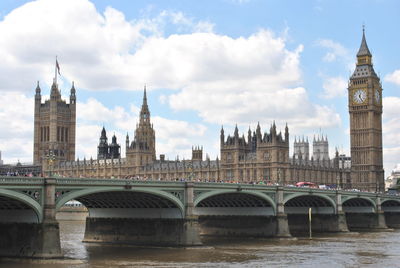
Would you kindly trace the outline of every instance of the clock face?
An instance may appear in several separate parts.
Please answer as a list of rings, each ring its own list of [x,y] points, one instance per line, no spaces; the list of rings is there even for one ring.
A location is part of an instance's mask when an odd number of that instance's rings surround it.
[[[356,90],[353,96],[353,101],[358,104],[363,104],[366,99],[367,95],[365,90],[361,89],[357,90]]]
[[[374,95],[376,103],[379,103],[380,101],[380,96],[381,98],[380,93],[378,90],[375,90],[375,94]]]

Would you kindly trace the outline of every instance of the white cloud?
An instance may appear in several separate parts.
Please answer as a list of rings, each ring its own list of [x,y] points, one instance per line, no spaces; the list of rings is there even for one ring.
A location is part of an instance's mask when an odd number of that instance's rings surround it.
[[[384,166],[386,173],[387,177],[390,173],[391,169],[397,164],[400,163],[400,120],[398,111],[400,106],[400,97],[384,97],[383,100],[383,105],[384,109],[383,116],[383,141],[384,151],[383,149],[384,157]]]
[[[341,97],[346,96],[347,91],[347,82],[343,77],[337,76],[339,77],[329,77],[324,79],[323,86],[324,91],[322,97],[327,99],[331,99],[337,97]]]
[[[192,18],[187,17],[183,12],[179,12],[169,11],[163,10],[159,15],[156,20],[158,25],[162,25],[163,27],[166,22],[171,22],[171,23],[179,26],[178,31],[179,32],[213,32],[214,24],[211,23],[207,21],[201,21],[197,22]]]
[[[2,153],[3,160],[8,163],[14,163],[19,160],[22,162],[31,162],[33,154],[33,122],[34,100],[33,98],[29,98],[20,93],[10,92],[5,92],[0,95],[0,120],[1,124],[0,139],[0,149]]]
[[[395,70],[394,72],[386,75],[384,79],[385,79],[385,81],[393,83],[397,85],[400,85],[400,70]]]
[[[311,103],[305,88],[301,86],[300,56],[303,46],[290,50],[286,47],[286,36],[276,36],[272,31],[263,29],[249,36],[234,38],[213,32],[213,24],[206,21],[197,21],[180,12],[163,11],[154,18],[144,17],[128,22],[123,13],[109,6],[101,15],[92,3],[86,0],[39,0],[25,4],[6,15],[0,23],[0,56],[3,60],[0,69],[0,91],[18,91],[33,92],[35,80],[52,81],[54,55],[58,55],[63,78],[77,81],[76,87],[94,90],[141,90],[144,83],[149,83],[149,89],[161,88],[178,90],[163,98],[175,111],[195,110],[205,122],[231,124],[237,123],[245,125],[259,121],[268,124],[273,120],[288,122],[291,129],[315,128],[315,124],[327,128],[340,125],[340,117],[332,108]],[[120,107],[107,108],[93,98],[84,103],[78,102],[79,127],[84,132],[86,127],[116,122],[112,127],[119,131],[134,129],[135,117]],[[165,35],[164,30],[167,24],[172,24],[178,34]],[[197,132],[204,133],[203,126],[187,123]],[[159,130],[158,135],[178,135],[167,130]],[[170,122],[174,128],[189,127],[181,123]]]
[[[349,53],[345,47],[339,43],[332,40],[326,39],[321,39],[317,41],[317,45],[329,49],[329,50],[325,55],[323,59],[328,62],[331,62],[336,60],[340,57],[347,57]]]
[[[343,62],[346,66],[347,69],[352,70],[354,67],[354,60],[348,49],[338,42],[328,39],[320,39],[316,41],[316,44],[321,47],[325,48],[328,50],[324,56],[323,61],[327,62],[331,62],[338,61]]]
[[[157,78],[168,70],[166,64],[159,69],[149,68],[148,64],[161,65],[154,62],[148,62],[153,58],[138,52],[145,46],[154,44],[163,34],[163,28],[168,23],[175,24],[180,32],[212,32],[213,25],[206,21],[195,21],[180,12],[162,11],[155,19],[143,18],[130,22],[126,20],[123,13],[111,7],[106,8],[103,14],[98,13],[94,5],[86,0],[38,0],[26,4],[14,10],[5,16],[3,21],[0,21],[0,32],[2,36],[0,43],[0,53],[3,63],[0,67],[0,90],[31,90],[34,81],[38,80],[51,81],[54,56],[58,55],[63,77],[78,81],[79,87],[95,90],[125,89],[132,90],[141,89],[144,82],[160,85]],[[19,73],[19,79],[13,79],[15,73]],[[158,50],[153,51],[145,50],[151,54]],[[175,60],[170,58],[171,63]]]
[[[171,96],[170,101],[170,106],[176,109],[194,109],[198,111],[200,116],[207,122],[222,124],[226,123],[230,124],[237,123],[245,126],[258,121],[264,124],[268,124],[274,120],[281,122],[288,122],[290,128],[315,128],[315,125],[327,128],[340,125],[340,116],[330,108],[325,106],[317,105],[311,103],[304,88],[283,89],[274,87],[275,91],[263,87],[254,89],[245,89],[245,84],[240,92],[240,84],[238,89],[231,92],[218,91],[212,87],[206,87],[188,88],[180,93]]]
[[[132,129],[135,125],[136,120],[139,108],[132,104],[131,104],[130,108],[130,112],[125,111],[124,107],[117,106],[112,109],[108,108],[97,100],[93,98],[89,98],[86,103],[80,102],[77,103],[77,112],[78,120],[84,122],[89,121],[103,124],[107,127],[108,124],[114,124],[120,129],[127,131]]]

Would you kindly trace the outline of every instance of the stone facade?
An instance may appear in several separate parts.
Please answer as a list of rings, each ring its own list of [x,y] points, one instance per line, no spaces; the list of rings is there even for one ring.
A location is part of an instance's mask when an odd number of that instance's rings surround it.
[[[198,147],[192,148],[192,159],[168,161],[162,154],[157,160],[155,144],[155,132],[151,123],[149,108],[147,102],[146,89],[144,90],[143,103],[140,114],[140,120],[135,131],[134,140],[130,143],[128,134],[126,138],[126,158],[73,161],[60,161],[54,171],[63,176],[80,177],[140,177],[163,180],[192,179],[203,181],[265,182],[263,183],[294,184],[300,181],[310,181],[318,184],[335,185],[345,188],[355,188],[371,191],[383,191],[382,144],[382,129],[381,125],[382,103],[382,88],[379,79],[373,69],[370,53],[363,33],[362,43],[357,56],[357,67],[349,82],[349,102],[351,145],[351,159],[336,152],[332,160],[329,156],[329,146],[327,136],[322,135],[313,138],[313,153],[311,157],[308,138],[295,140],[293,157],[289,157],[289,129],[286,125],[284,133],[277,132],[275,121],[271,126],[268,133],[262,132],[259,123],[255,131],[249,129],[247,135],[239,135],[239,130],[237,126],[233,134],[226,137],[223,127],[220,134],[220,159],[210,160],[207,156],[204,161],[202,148]]]
[[[76,120],[76,91],[73,83],[70,92],[70,102],[68,103],[61,99],[61,94],[55,79],[54,80],[51,89],[50,96],[50,100],[46,100],[43,104],[41,101],[41,89],[38,82],[36,89],[34,115],[34,152],[33,161],[35,165],[41,165],[46,166],[49,155],[52,155],[54,161],[73,161],[75,158],[75,142]]]
[[[300,153],[292,158],[289,157],[289,129],[286,125],[284,134],[277,132],[275,122],[271,125],[269,133],[262,133],[260,125],[252,132],[249,128],[247,140],[244,135],[239,136],[239,131],[236,126],[233,136],[229,135],[225,138],[224,128],[221,129],[220,138],[220,153],[221,159],[210,160],[208,156],[203,160],[203,148],[199,146],[192,147],[192,160],[166,160],[163,154],[156,160],[155,132],[151,123],[150,113],[145,89],[139,122],[135,131],[134,140],[130,143],[128,134],[126,138],[126,158],[106,158],[102,157],[106,152],[107,139],[105,129],[102,130],[98,151],[100,156],[97,160],[60,161],[53,171],[63,176],[80,177],[136,177],[164,180],[178,180],[184,178],[205,181],[257,182],[287,184],[293,184],[299,181],[311,181],[322,184],[340,184],[341,188],[349,184],[349,168],[339,168],[339,154],[332,160],[328,157],[320,157],[322,151],[327,152],[328,142],[326,137],[316,140],[318,147],[316,160],[305,157]]]

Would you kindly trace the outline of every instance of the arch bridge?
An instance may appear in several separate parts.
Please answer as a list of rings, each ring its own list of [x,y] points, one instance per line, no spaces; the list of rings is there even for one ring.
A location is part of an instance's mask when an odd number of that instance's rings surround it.
[[[308,230],[308,215],[310,207],[312,214],[312,230],[324,232],[345,232],[349,230],[384,230],[388,227],[400,227],[400,197],[392,195],[334,190],[259,185],[191,182],[139,181],[120,179],[45,178],[10,177],[0,177],[0,236],[2,240],[0,247],[0,256],[56,257],[61,256],[58,221],[54,218],[56,213],[67,201],[76,200],[85,205],[89,212],[86,222],[84,242],[110,242],[159,245],[190,246],[201,245],[201,236],[286,237]]]

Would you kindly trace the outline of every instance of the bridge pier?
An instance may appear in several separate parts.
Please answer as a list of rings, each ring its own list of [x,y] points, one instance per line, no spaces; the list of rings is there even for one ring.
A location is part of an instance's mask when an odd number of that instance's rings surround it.
[[[62,257],[60,243],[59,225],[55,218],[55,179],[46,179],[45,183],[44,212],[43,221],[38,223],[29,222],[16,222],[0,223],[0,256],[20,257],[43,258],[57,258]]]
[[[184,220],[183,237],[182,246],[197,246],[202,244],[200,237],[199,219],[197,215],[194,214],[194,184],[191,182],[185,182],[185,211]]]
[[[384,214],[385,218],[385,222],[386,224],[389,228],[393,228],[397,229],[400,228],[400,212],[386,212],[385,210]]]
[[[39,229],[38,233],[36,233],[37,237],[35,240],[38,247],[38,251],[34,252],[33,257],[44,258],[57,258],[62,257],[60,242],[60,237],[59,224],[55,217],[56,213],[55,196],[55,192],[56,180],[49,178],[45,180],[45,191],[43,221]]]
[[[276,231],[275,236],[279,238],[287,238],[291,237],[288,220],[287,214],[285,214],[284,205],[284,199],[283,190],[282,186],[277,188],[276,201],[277,206],[276,209]]]
[[[342,202],[342,198],[341,194],[337,191],[336,192],[336,216],[333,232],[349,232],[349,230],[346,219],[346,216],[343,210]]]

